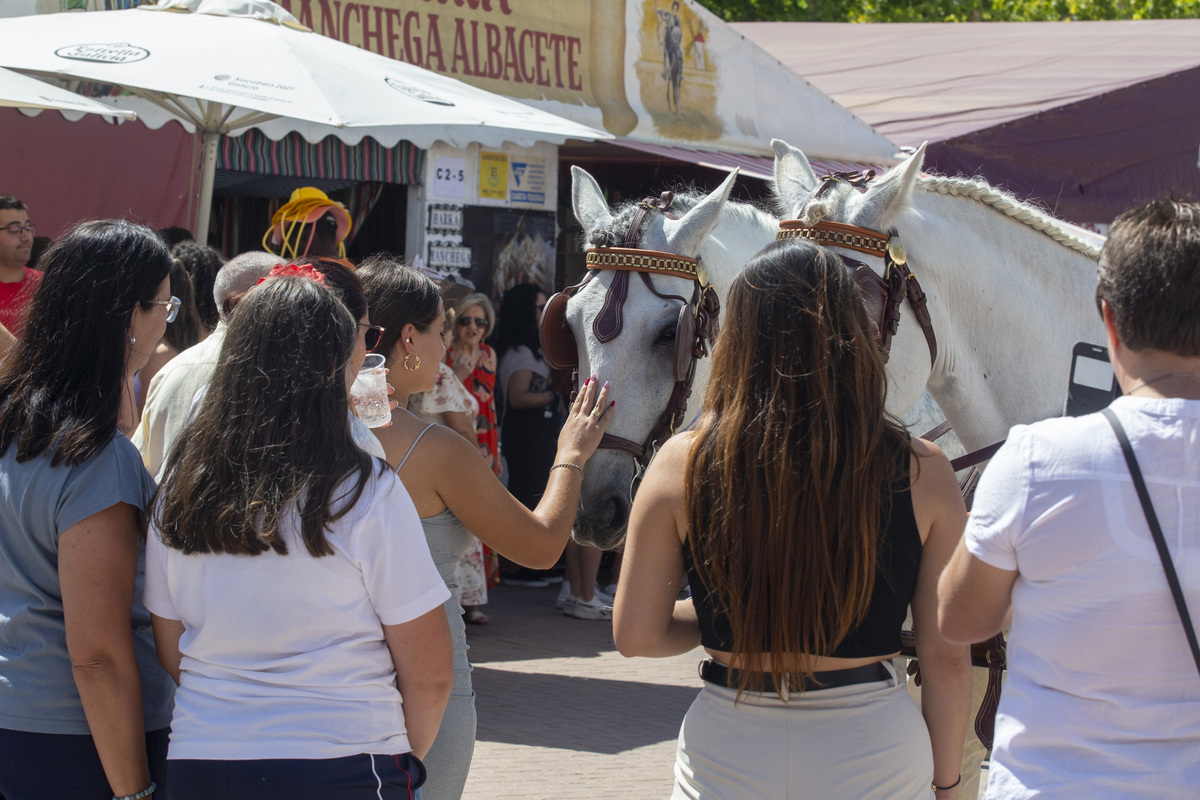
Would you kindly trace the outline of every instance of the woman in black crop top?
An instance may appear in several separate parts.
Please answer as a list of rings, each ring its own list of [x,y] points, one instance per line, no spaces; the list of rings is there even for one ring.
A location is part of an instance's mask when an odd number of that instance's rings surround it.
[[[949,461],[932,443],[910,438],[885,411],[885,366],[855,281],[832,253],[806,241],[788,240],[765,247],[733,282],[700,419],[694,429],[667,442],[647,472],[633,507],[614,629],[617,646],[625,656],[672,656],[703,645],[711,658],[700,664],[705,687],[682,722],[674,798],[881,798],[955,798],[970,696],[968,648],[942,640],[937,628],[936,583],[965,526],[966,514]],[[890,664],[900,649],[899,632],[911,602],[924,681],[920,714]],[[692,597],[676,601],[686,573]]]

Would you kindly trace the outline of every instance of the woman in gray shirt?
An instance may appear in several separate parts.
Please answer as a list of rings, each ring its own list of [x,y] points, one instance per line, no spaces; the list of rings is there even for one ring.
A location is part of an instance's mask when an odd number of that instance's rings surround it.
[[[156,659],[147,610],[141,604],[143,513],[155,489],[136,449],[120,432],[136,423],[131,383],[178,310],[178,301],[169,294],[170,253],[148,228],[120,220],[82,223],[62,236],[44,255],[45,274],[19,342],[0,366],[0,754],[0,795],[8,800],[52,797],[139,800],[153,796],[164,762],[173,686]]]

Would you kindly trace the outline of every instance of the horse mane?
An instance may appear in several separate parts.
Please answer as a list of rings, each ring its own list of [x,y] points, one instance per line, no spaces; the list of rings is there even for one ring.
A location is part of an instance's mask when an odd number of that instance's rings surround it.
[[[1101,248],[1069,231],[1063,223],[1030,203],[1018,200],[1014,195],[991,185],[981,178],[948,177],[934,174],[923,174],[918,178],[916,188],[927,192],[971,199],[989,206],[1009,217],[1048,236],[1061,245],[1095,260],[1099,258]],[[840,183],[834,191],[826,193],[824,198],[811,202],[805,208],[801,220],[807,225],[812,225],[834,214],[851,187]],[[786,214],[786,205],[775,192],[776,204]]]
[[[636,201],[627,201],[612,209],[612,223],[607,227],[593,231],[589,235],[585,235],[585,245],[597,247],[618,247],[624,239],[638,206]],[[722,213],[730,216],[734,221],[743,221],[749,224],[764,224],[764,216],[768,217],[772,228],[776,223],[776,218],[770,211],[755,204],[731,199],[725,203]],[[707,197],[708,193],[698,189],[692,184],[675,189],[670,211],[678,216],[682,216]],[[639,234],[640,236],[654,215],[647,214],[643,219]]]
[[[1021,202],[1013,195],[995,187],[980,179],[972,179],[934,175],[924,175],[918,178],[917,187],[930,192],[958,197],[966,197],[979,201],[1024,224],[1049,236],[1057,242],[1094,260],[1100,257],[1100,247],[1072,233],[1064,227],[1061,221],[1030,204]]]

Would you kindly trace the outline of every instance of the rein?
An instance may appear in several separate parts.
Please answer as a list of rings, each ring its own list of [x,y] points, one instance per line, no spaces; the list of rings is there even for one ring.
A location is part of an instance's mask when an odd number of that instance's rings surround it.
[[[628,297],[630,273],[637,273],[648,290],[658,297],[683,303],[676,326],[674,361],[674,386],[666,407],[642,443],[608,433],[603,435],[598,448],[620,450],[633,456],[642,469],[646,467],[660,444],[682,425],[694,378],[696,362],[707,355],[717,333],[720,305],[715,291],[709,283],[698,258],[690,258],[667,252],[643,249],[640,245],[640,229],[647,213],[657,211],[670,219],[678,219],[670,211],[674,193],[665,192],[658,198],[649,197],[640,201],[620,246],[592,248],[585,256],[588,273],[581,282],[558,293],[546,303],[540,333],[542,348],[548,364],[553,368],[575,370],[571,381],[577,386],[578,350],[565,318],[566,306],[571,296],[604,270],[611,270],[617,273],[607,290],[602,308],[593,323],[593,332],[599,342],[606,343],[616,339],[623,331],[623,307]],[[691,298],[659,292],[650,277],[655,274],[688,279],[695,283]]]

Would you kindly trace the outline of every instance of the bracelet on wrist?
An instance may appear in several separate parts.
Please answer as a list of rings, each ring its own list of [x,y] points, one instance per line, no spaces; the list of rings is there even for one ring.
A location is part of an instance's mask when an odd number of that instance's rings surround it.
[[[550,469],[552,470],[560,468],[572,468],[578,471],[582,479],[584,475],[583,469],[580,465],[570,462],[561,462],[553,465]]]
[[[940,786],[935,782],[931,783],[933,791],[945,791],[959,786],[962,777],[960,773],[956,781],[949,785],[945,786]]]
[[[154,794],[157,789],[156,783],[152,780],[148,787],[136,793],[118,797],[119,796],[114,796],[111,800],[141,800]]]

